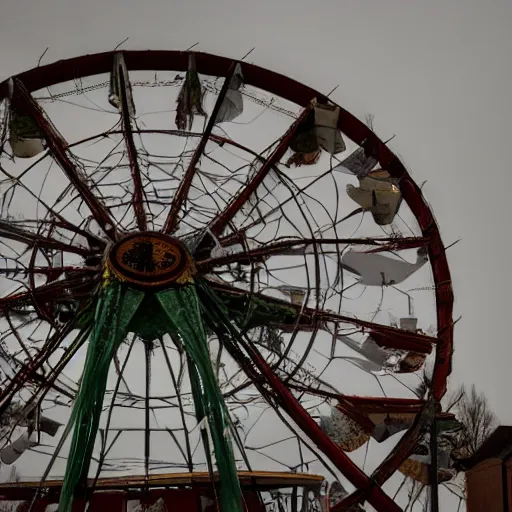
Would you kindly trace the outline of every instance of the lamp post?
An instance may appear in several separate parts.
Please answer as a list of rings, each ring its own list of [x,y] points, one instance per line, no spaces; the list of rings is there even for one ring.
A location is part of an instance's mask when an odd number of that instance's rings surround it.
[[[438,478],[438,468],[437,435],[437,429],[436,420],[437,408],[434,413],[431,426],[430,441],[431,460],[429,481],[430,479],[430,498],[431,512],[439,512]]]

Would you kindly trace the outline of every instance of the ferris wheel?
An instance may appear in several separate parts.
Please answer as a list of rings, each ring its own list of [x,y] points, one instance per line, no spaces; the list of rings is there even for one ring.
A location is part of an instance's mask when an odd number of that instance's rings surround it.
[[[429,444],[431,428],[448,438],[458,423],[439,406],[451,368],[453,295],[445,251],[436,221],[417,184],[391,150],[371,129],[329,98],[292,79],[246,62],[197,52],[157,51],[117,51],[80,57],[29,70],[0,84],[1,114],[0,194],[0,343],[1,499],[19,503],[19,510],[41,511],[58,502],[60,511],[91,510],[292,511],[399,510],[403,475],[430,486],[454,477],[447,449]]]

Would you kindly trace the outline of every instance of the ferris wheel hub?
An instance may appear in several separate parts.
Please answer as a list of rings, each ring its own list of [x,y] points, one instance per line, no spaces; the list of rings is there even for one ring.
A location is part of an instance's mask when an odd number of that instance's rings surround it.
[[[176,238],[157,232],[136,232],[128,235],[114,245],[108,254],[107,263],[109,270],[121,280],[126,281],[135,287],[152,289],[183,285],[191,281],[195,273],[195,269],[192,258],[185,245]]]

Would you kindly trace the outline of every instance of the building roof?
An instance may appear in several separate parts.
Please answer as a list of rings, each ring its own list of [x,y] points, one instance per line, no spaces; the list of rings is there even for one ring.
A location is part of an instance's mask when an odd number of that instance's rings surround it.
[[[457,461],[457,465],[463,470],[467,470],[472,468],[481,462],[487,459],[494,458],[500,459],[504,461],[508,460],[512,455],[512,426],[499,426],[474,454],[471,456]]]

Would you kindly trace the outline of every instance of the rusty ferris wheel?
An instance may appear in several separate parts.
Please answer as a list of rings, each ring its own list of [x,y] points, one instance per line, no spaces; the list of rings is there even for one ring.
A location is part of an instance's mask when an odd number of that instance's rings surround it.
[[[30,70],[2,83],[2,152],[0,156],[2,295],[0,299],[1,353],[2,473],[15,466],[22,479],[0,484],[0,496],[37,512],[58,501],[60,510],[126,510],[127,505],[156,510],[287,511],[355,510],[367,503],[378,511],[400,511],[398,482],[405,475],[427,485],[453,477],[449,462],[437,461],[434,473],[427,431],[433,421],[447,436],[456,422],[437,405],[445,392],[452,354],[452,295],[449,271],[437,224],[421,192],[400,161],[369,127],[320,93],[289,78],[248,63],[201,53],[164,51],[125,51],[89,55]],[[416,392],[426,365],[433,370],[427,388]]]

